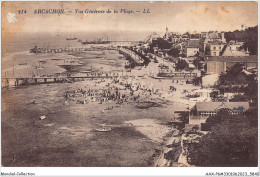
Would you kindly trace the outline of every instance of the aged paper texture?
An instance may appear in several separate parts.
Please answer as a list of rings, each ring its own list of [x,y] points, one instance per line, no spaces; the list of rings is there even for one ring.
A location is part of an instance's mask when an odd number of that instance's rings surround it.
[[[85,2],[69,1],[51,2],[10,2],[2,2],[1,15],[2,22],[1,35],[1,93],[2,97],[1,112],[1,165],[5,167],[257,167],[257,138],[258,53],[258,2],[233,1],[229,2],[184,2],[180,1],[170,2],[108,2],[97,1]]]

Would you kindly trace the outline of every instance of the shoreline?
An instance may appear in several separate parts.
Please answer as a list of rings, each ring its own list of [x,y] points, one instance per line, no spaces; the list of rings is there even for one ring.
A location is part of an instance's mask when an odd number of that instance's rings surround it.
[[[114,73],[118,73],[119,77],[112,79],[102,79],[88,80],[70,83],[60,83],[36,85],[21,88],[7,90],[2,93],[4,113],[8,117],[2,121],[7,122],[13,121],[22,116],[16,114],[17,118],[9,115],[12,103],[7,103],[7,97],[3,97],[13,93],[17,95],[13,103],[17,103],[16,99],[20,99],[21,105],[17,108],[19,112],[27,112],[28,118],[22,117],[16,124],[23,119],[29,127],[40,135],[44,133],[43,137],[47,137],[51,141],[46,146],[40,145],[38,140],[21,147],[22,149],[32,148],[35,146],[42,148],[50,148],[60,140],[52,136],[59,135],[68,151],[73,150],[72,156],[92,156],[95,149],[101,154],[96,157],[101,165],[118,164],[118,166],[151,166],[150,161],[157,147],[164,147],[168,134],[172,131],[171,128],[167,128],[167,123],[172,119],[174,110],[186,110],[188,106],[185,104],[180,104],[175,101],[183,97],[183,86],[180,84],[174,84],[177,89],[176,93],[169,91],[169,87],[173,84],[170,79],[155,79],[149,76],[150,71],[157,68],[157,64],[151,62],[148,66],[139,70],[135,68],[128,72],[123,73],[133,77],[121,77],[122,73],[114,71]],[[117,88],[120,96],[107,101],[100,91],[116,93]],[[119,142],[127,141],[132,143],[126,153],[122,150],[127,147]],[[98,132],[92,131],[104,127],[112,128],[110,132]],[[104,67],[101,63],[109,60],[99,59],[98,66],[105,70],[113,66]],[[81,165],[75,162],[70,163],[75,166],[89,166],[90,162],[81,162]],[[39,165],[43,165],[45,159],[52,158],[48,155],[43,157],[37,157],[43,160]],[[113,147],[113,152],[108,151],[108,149],[101,149],[104,142],[106,147]],[[118,56],[118,58],[108,57],[116,61],[122,60],[122,64],[126,61]],[[71,95],[68,99],[64,98],[64,93],[68,91]],[[90,90],[89,95],[84,96],[82,90]],[[124,158],[122,163],[113,161],[117,158]],[[80,147],[90,147],[81,149],[69,143],[73,142]],[[19,132],[23,134],[27,132],[20,130],[14,130],[14,134]],[[23,98],[24,93],[30,93],[29,98]],[[32,111],[38,110],[35,116],[31,117]],[[64,163],[59,161],[53,163],[59,166]],[[39,120],[39,116],[46,116],[45,120]],[[4,156],[10,153],[4,148]],[[24,162],[13,162],[19,166]],[[86,139],[87,141],[83,143],[81,139]],[[54,150],[50,150],[51,154],[56,152]],[[113,68],[118,70],[121,66]],[[21,140],[21,142],[26,142],[29,140]],[[108,160],[103,160],[105,155]],[[38,147],[34,151],[39,152]],[[38,130],[37,126],[43,127]],[[122,100],[122,95],[126,95]],[[153,130],[158,130],[156,134]],[[116,154],[116,149],[120,154]],[[30,104],[30,108],[26,107]],[[6,136],[4,131],[3,136]],[[61,154],[60,157],[65,156]],[[30,124],[31,120],[33,124]]]

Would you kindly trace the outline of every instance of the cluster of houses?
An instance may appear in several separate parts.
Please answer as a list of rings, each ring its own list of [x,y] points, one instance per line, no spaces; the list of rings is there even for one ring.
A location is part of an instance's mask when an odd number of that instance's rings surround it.
[[[133,49],[145,55],[150,52],[164,59],[172,62],[173,68],[175,68],[177,61],[181,59],[186,61],[188,67],[187,68],[188,71],[202,71],[205,73],[202,79],[202,87],[212,87],[216,82],[218,78],[218,75],[225,71],[232,66],[237,63],[242,63],[244,66],[245,73],[250,74],[257,74],[258,65],[257,62],[257,55],[250,55],[250,51],[243,49],[244,41],[236,41],[232,40],[227,42],[224,32],[213,31],[190,34],[188,33],[180,34],[168,31],[166,27],[166,31],[162,38],[156,33],[153,33],[146,38],[142,43],[133,47]],[[159,40],[164,40],[172,47],[160,48],[157,46],[151,46],[152,43]],[[169,50],[174,48],[178,50],[178,57],[169,55]],[[199,63],[202,67],[200,68],[196,65],[194,65],[194,60],[200,58]],[[175,72],[169,70],[167,72]],[[168,73],[164,75],[169,75]]]
[[[227,70],[227,68],[232,67],[236,63],[242,63],[247,74],[252,74],[257,72],[257,55],[250,55],[250,52],[242,47],[244,43],[243,41],[232,41],[227,42],[225,38],[225,33],[216,31],[203,32],[195,34],[189,34],[188,38],[186,34],[181,35],[174,33],[169,33],[166,27],[166,34],[162,37],[180,50],[180,54],[184,54],[186,62],[193,59],[191,58],[197,57],[204,58],[201,62],[204,66],[206,74],[202,82],[203,86],[205,87],[214,85],[217,80],[216,76]]]
[[[227,69],[233,66],[234,64],[239,63],[243,64],[244,68],[244,72],[247,74],[255,74],[257,77],[258,67],[258,57],[255,55],[250,55],[250,51],[243,49],[244,41],[226,41],[224,32],[213,31],[190,34],[186,33],[181,35],[182,34],[173,33],[168,31],[166,27],[166,31],[163,37],[163,39],[169,42],[174,47],[179,49],[183,57],[190,65],[192,60],[196,57],[202,58],[201,64],[205,66],[202,69],[205,73],[202,78],[202,90],[207,90],[206,93],[208,99],[209,94],[212,90],[212,86],[214,86],[220,74],[227,71]],[[190,107],[190,122],[199,124],[205,122],[206,118],[210,116],[215,115],[219,108],[225,108],[229,110],[235,114],[239,112],[243,112],[250,108],[247,102],[214,102],[207,100],[207,102],[203,101],[201,102],[197,99],[194,100]]]
[[[240,113],[248,109],[248,103],[238,102],[234,103],[230,102],[214,102],[210,100],[209,92],[212,92],[212,88],[216,83],[220,74],[227,71],[227,69],[233,66],[234,64],[239,63],[243,64],[245,74],[254,74],[257,80],[258,64],[258,57],[255,55],[250,55],[250,51],[243,49],[244,41],[234,41],[232,40],[227,42],[224,32],[212,31],[190,34],[189,33],[181,34],[169,32],[167,27],[166,31],[162,38],[156,33],[149,35],[142,44],[136,45],[133,49],[146,55],[148,51],[153,52],[154,56],[163,58],[165,60],[169,60],[168,51],[171,49],[160,49],[155,45],[151,51],[151,44],[158,39],[166,41],[171,45],[171,48],[177,48],[179,51],[179,57],[172,57],[175,61],[181,58],[186,61],[190,70],[203,71],[202,80],[202,87],[198,92],[201,96],[195,99],[191,99],[190,112],[193,107],[200,109],[202,103],[204,104],[205,112],[197,111],[193,112],[191,117],[198,120],[198,116],[202,118],[201,122],[205,121],[205,118],[216,113],[219,108],[224,107],[232,111],[237,110],[238,107],[243,107],[243,109],[239,109]],[[170,68],[175,68],[175,62],[171,62],[173,67],[161,66],[160,70],[174,73],[177,71],[170,71]],[[200,58],[200,64],[203,66],[201,70],[193,64],[194,59],[197,59]],[[194,74],[194,78],[198,76],[198,74]],[[183,76],[178,73],[178,77]],[[205,97],[205,99],[200,99],[201,97]],[[195,123],[192,119],[191,122]]]
[[[251,74],[255,75],[255,79],[257,80],[258,65],[258,57],[255,55],[250,55],[250,51],[243,49],[244,41],[233,41],[235,40],[227,41],[225,38],[225,33],[216,31],[203,32],[194,34],[184,33],[186,34],[181,34],[169,32],[167,27],[166,31],[162,38],[161,38],[155,33],[149,36],[143,44],[134,49],[145,54],[145,51],[150,50],[151,52],[150,44],[158,39],[166,41],[171,45],[171,49],[173,48],[178,49],[179,53],[179,57],[173,57],[172,64],[174,69],[176,62],[173,61],[184,59],[188,65],[188,69],[203,72],[201,79],[201,89],[198,89],[196,94],[200,95],[196,98],[190,98],[189,117],[185,125],[182,141],[182,146],[184,147],[186,143],[193,143],[199,141],[195,140],[197,136],[189,138],[187,133],[192,131],[196,127],[198,131],[205,133],[208,131],[203,131],[202,126],[210,116],[216,115],[220,109],[226,109],[233,115],[242,113],[250,108],[248,102],[229,102],[228,100],[220,102],[216,102],[210,98],[210,94],[214,89],[213,87],[216,83],[221,73],[226,72],[228,68],[232,67],[234,64],[239,63],[243,64],[245,74],[251,75]],[[157,56],[162,58],[165,60],[169,60],[169,56],[168,52],[170,49],[159,49],[158,46],[153,46],[152,52]],[[194,66],[194,59],[199,59],[200,64],[203,67]],[[185,159],[185,148],[183,148],[183,152],[180,158],[180,162],[183,163],[183,159]],[[165,70],[169,72],[169,67],[164,67],[159,70]],[[175,118],[178,119],[178,116]],[[178,113],[174,114],[178,115]]]

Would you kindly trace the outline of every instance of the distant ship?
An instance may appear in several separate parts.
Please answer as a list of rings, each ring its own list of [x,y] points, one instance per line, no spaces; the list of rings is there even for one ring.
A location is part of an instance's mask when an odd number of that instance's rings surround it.
[[[77,40],[77,39],[74,34],[74,37],[66,38],[66,40]]]
[[[99,41],[101,42],[93,41],[87,41],[83,42],[80,42],[84,45],[89,44],[108,44],[111,42],[107,41]]]
[[[92,41],[87,41],[87,40],[83,42],[80,42],[84,45],[89,44],[109,44],[110,42],[110,40],[109,42],[107,37],[107,40],[108,41],[102,41],[102,38],[97,38],[96,40]]]

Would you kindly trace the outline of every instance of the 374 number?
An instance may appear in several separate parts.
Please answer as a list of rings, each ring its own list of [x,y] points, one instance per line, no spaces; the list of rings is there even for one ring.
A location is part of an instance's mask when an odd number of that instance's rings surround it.
[[[22,9],[24,10],[18,10],[18,14],[26,14],[26,9]]]

